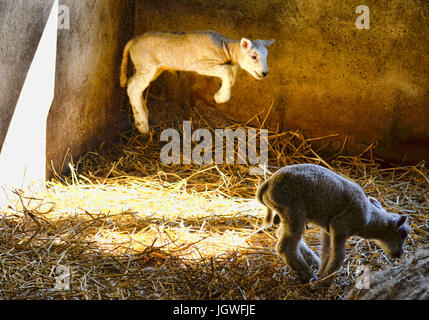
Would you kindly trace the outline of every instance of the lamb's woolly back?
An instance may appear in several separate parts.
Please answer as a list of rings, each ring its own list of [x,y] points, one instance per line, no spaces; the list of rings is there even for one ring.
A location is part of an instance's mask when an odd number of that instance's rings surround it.
[[[286,209],[292,212],[299,212],[306,219],[322,227],[327,228],[333,216],[346,210],[350,210],[346,219],[355,221],[349,223],[354,229],[347,232],[355,231],[366,222],[366,218],[367,198],[359,186],[352,182],[326,168],[317,165],[309,164],[302,164],[288,166],[280,169],[271,177],[263,188],[265,191],[260,196],[263,200],[260,202],[266,205],[277,211],[285,210]]]

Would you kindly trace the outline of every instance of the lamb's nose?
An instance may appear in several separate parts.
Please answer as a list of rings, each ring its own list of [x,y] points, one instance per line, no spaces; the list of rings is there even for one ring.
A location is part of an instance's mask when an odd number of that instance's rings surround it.
[[[262,72],[262,74],[264,78],[268,75],[268,71],[266,72]]]

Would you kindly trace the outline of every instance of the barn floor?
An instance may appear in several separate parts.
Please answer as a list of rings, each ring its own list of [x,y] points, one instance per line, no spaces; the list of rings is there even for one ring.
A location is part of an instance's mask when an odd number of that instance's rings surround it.
[[[70,166],[70,175],[58,176],[47,184],[44,190],[31,193],[17,190],[8,210],[0,214],[0,299],[343,299],[354,285],[360,266],[367,265],[372,272],[399,262],[391,262],[373,242],[354,237],[348,242],[346,260],[330,287],[324,288],[317,284],[300,284],[274,251],[275,242],[274,229],[258,232],[265,213],[265,209],[254,200],[255,190],[264,177],[250,176],[247,166],[231,165],[188,165],[166,166],[160,162],[159,133],[168,124],[164,123],[153,130],[151,138],[142,137],[134,131],[124,133],[119,143],[110,145],[104,144],[95,152],[91,152]],[[294,132],[270,133],[270,171],[287,164],[309,162],[327,165],[360,184],[368,194],[377,197],[389,210],[409,214],[412,230],[403,260],[409,257],[419,246],[429,243],[429,172],[423,165],[385,168],[375,159],[371,147],[359,157],[337,156],[329,161],[321,158],[319,152],[311,147],[311,141]],[[318,230],[309,225],[305,238],[310,247],[319,251]],[[70,271],[70,278],[60,276],[68,274],[65,270]]]

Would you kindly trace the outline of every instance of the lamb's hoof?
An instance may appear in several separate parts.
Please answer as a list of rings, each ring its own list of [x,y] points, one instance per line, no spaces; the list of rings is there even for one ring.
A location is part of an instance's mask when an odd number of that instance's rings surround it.
[[[228,100],[221,99],[214,97],[214,102],[217,104],[222,104],[227,102]]]
[[[230,99],[230,97],[223,97],[221,94],[217,93],[214,95],[214,99],[215,103],[220,104],[228,102]]]
[[[137,129],[142,135],[147,136],[149,134],[150,130],[149,131],[149,126],[138,123],[135,124]]]
[[[315,276],[309,280],[309,283],[312,288],[316,283],[317,285],[318,278],[319,277]]]
[[[316,280],[317,280],[317,276],[316,276],[313,274],[298,274],[298,277],[301,283],[304,284],[310,283],[310,284]]]
[[[321,262],[319,258],[315,256],[313,258],[312,256],[309,262],[309,266],[315,268],[315,269],[319,269]]]
[[[335,275],[329,275],[331,276],[324,274],[318,274],[318,279],[320,279],[316,282],[321,286],[324,287],[329,287],[334,280]]]

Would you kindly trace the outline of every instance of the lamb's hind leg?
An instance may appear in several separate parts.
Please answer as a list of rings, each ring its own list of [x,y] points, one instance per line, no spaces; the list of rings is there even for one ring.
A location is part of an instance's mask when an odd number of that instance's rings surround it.
[[[307,282],[313,278],[314,278],[314,274],[308,265],[299,249],[302,234],[304,229],[305,221],[296,217],[292,217],[288,216],[288,219],[282,219],[278,232],[279,238],[276,249],[279,254],[290,268],[298,273],[299,278],[304,282]]]
[[[146,103],[143,99],[142,95],[144,90],[149,86],[150,82],[154,80],[161,72],[157,69],[153,69],[148,71],[143,72],[139,71],[134,74],[129,80],[127,90],[131,106],[133,111],[135,124],[140,133],[144,135],[148,134],[149,132],[148,111]]]

